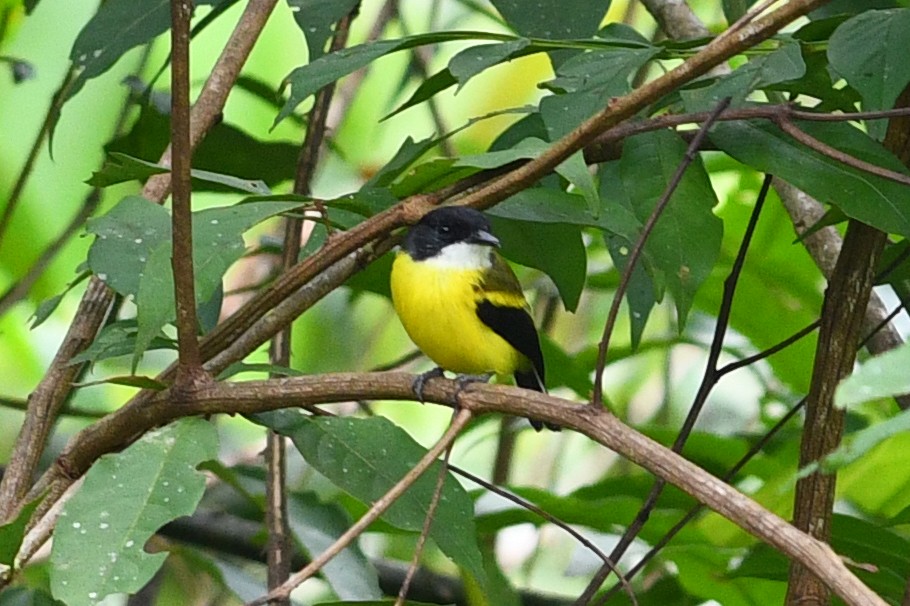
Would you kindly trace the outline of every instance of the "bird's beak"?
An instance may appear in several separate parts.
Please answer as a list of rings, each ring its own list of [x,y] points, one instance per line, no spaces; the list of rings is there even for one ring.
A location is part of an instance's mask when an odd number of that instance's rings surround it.
[[[485,230],[480,230],[471,235],[469,242],[474,244],[485,245],[500,248],[500,243],[499,239],[489,232]]]

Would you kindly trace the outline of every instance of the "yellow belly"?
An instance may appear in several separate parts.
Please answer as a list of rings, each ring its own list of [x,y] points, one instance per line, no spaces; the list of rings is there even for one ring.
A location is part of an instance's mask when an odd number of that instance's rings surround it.
[[[476,314],[476,299],[475,286],[479,281],[478,271],[433,267],[425,263],[416,263],[407,254],[399,253],[394,261],[391,278],[391,289],[394,307],[408,335],[421,350],[441,368],[458,373],[473,374],[494,373],[507,376],[523,365],[523,357],[517,350],[483,323]]]

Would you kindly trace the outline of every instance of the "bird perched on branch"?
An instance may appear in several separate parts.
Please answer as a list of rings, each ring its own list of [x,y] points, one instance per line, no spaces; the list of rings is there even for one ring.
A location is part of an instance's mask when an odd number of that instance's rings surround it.
[[[520,285],[512,269],[496,250],[501,242],[492,234],[489,220],[481,213],[468,207],[440,207],[428,213],[410,229],[394,262],[391,274],[391,290],[394,307],[407,333],[414,342],[438,367],[418,377],[413,387],[420,400],[425,381],[447,370],[462,375],[461,380],[488,380],[494,374],[500,376],[513,375],[518,386],[546,393],[544,363],[536,329]],[[542,422],[530,420],[535,429],[541,430]]]

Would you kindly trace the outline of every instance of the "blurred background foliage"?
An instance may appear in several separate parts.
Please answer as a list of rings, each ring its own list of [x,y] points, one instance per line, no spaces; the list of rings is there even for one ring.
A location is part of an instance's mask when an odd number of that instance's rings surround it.
[[[555,73],[546,54],[527,55],[485,70],[456,91],[454,87],[383,121],[473,40],[434,45],[388,55],[341,82],[330,119],[329,142],[311,190],[315,198],[330,199],[357,191],[393,157],[408,136],[418,141],[466,126],[473,118],[539,103]],[[149,44],[129,51],[64,105],[50,145],[43,145],[0,245],[0,291],[13,287],[81,210],[92,188],[85,183],[112,150],[155,162],[167,141],[167,70],[146,99],[142,89],[168,60],[169,41],[162,35]],[[724,225],[717,253],[684,318],[670,293],[652,311],[635,348],[626,303],[613,339],[604,384],[612,408],[623,420],[665,444],[671,444],[701,381],[724,286],[762,183],[762,174],[717,150],[700,154],[718,202],[712,212]],[[275,193],[289,192],[309,101],[272,128],[283,98],[277,93],[285,76],[307,62],[307,43],[290,7],[281,1],[256,45],[218,125],[194,156],[194,167],[264,181]],[[578,434],[519,432],[507,484],[608,551],[651,487],[650,476]],[[493,208],[495,224],[513,261],[521,261],[528,246],[560,259],[580,235],[585,257],[584,287],[574,311],[566,311],[555,283],[579,267],[558,267],[550,276],[532,267],[516,266],[542,329],[553,393],[580,401],[589,396],[598,340],[619,279],[601,230],[586,227],[567,238],[521,243],[522,223]],[[10,192],[41,126],[53,94],[66,75],[73,41],[98,8],[97,2],[4,0],[0,7],[0,56],[27,62],[33,73],[17,83],[12,60],[0,64],[0,191]],[[633,584],[641,604],[780,604],[785,588],[787,561],[713,513],[699,515]],[[760,352],[814,322],[820,310],[825,280],[796,237],[790,220],[773,189],[761,216],[737,289],[720,365]],[[884,440],[840,471],[835,546],[857,562],[879,567],[860,574],[891,603],[898,603],[910,569],[908,435],[905,431]],[[684,454],[711,472],[721,476],[808,391],[815,346],[814,332],[779,353],[725,376],[711,394]],[[518,604],[518,590],[545,594],[547,604],[578,595],[600,562],[563,531],[465,481],[475,503],[482,549],[496,548],[486,597],[469,603]],[[296,320],[291,367],[305,373],[373,369],[394,363],[414,350],[383,292],[388,263],[381,261]],[[0,459],[8,458],[24,413],[17,409],[41,378],[75,313],[84,282],[64,295],[55,311],[35,329],[30,324],[41,303],[61,293],[82,271],[92,239],[82,230],[56,254],[24,297],[0,314],[0,398]],[[178,529],[167,533],[171,554],[156,581],[153,604],[230,603],[262,593],[262,566],[197,544]],[[241,495],[262,498],[262,427],[240,418],[217,418],[221,462],[203,500],[203,510],[230,512],[239,528],[258,519]],[[733,478],[736,486],[782,517],[791,514],[800,425],[791,421]],[[510,33],[489,3],[464,0],[404,1],[382,30],[383,40],[434,31],[463,30]],[[346,526],[364,507],[298,457],[291,457],[291,481],[302,534],[315,518],[326,533]],[[104,383],[76,390],[45,454],[49,463],[73,432],[122,404],[136,389]],[[274,218],[245,233],[249,254],[225,276],[225,310],[239,305],[243,290],[267,278],[280,224]],[[464,127],[423,157],[482,154],[525,114],[502,113]],[[429,445],[449,421],[449,410],[412,403],[374,403],[369,412],[390,419],[422,444]],[[457,442],[451,460],[463,469],[487,478],[499,446],[500,421],[484,418]],[[206,27],[192,42],[192,92],[197,93],[243,8],[239,1]],[[379,524],[360,543],[383,577],[409,559],[417,536]],[[622,567],[629,567],[694,503],[672,487],[666,491]],[[664,39],[645,7],[632,0],[605,1],[602,25],[624,23],[649,40]],[[849,410],[848,434],[894,416],[893,400],[877,399]],[[690,0],[689,4],[711,33],[723,31],[733,2]],[[813,17],[838,19],[873,8],[906,8],[906,2],[853,2],[838,0]],[[198,182],[192,199],[197,210],[237,203],[241,194]],[[351,30],[350,46],[367,40],[385,3],[365,0]],[[82,379],[87,382],[130,373],[130,355],[98,361]],[[139,188],[135,181],[104,188],[93,216],[101,216]],[[339,597],[337,581],[307,583],[300,592],[301,603],[320,603]],[[175,358],[171,350],[146,352],[136,372],[152,377]],[[424,556],[424,567],[456,579],[459,570],[434,547]],[[47,587],[46,561],[28,567],[17,591]],[[621,166],[599,168],[602,193],[614,195]],[[685,51],[674,50],[635,79],[645,79],[685,57]],[[403,367],[414,372],[429,369],[429,362],[420,356]],[[333,408],[348,415],[360,413],[354,403]],[[250,541],[262,541],[261,525],[253,524]],[[136,310],[126,301],[119,317],[131,318]],[[898,300],[889,288],[880,293],[892,307]],[[268,362],[264,347],[247,362]],[[196,23],[212,9],[199,6]],[[609,603],[627,603],[621,592]],[[895,320],[906,333],[906,316]]]

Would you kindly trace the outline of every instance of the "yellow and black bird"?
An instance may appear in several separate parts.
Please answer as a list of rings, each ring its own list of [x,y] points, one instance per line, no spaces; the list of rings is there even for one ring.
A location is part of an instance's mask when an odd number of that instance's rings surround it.
[[[463,375],[483,375],[484,381],[492,375],[513,375],[518,386],[546,393],[544,366],[538,335],[520,285],[512,269],[496,250],[501,243],[492,233],[489,221],[482,213],[467,207],[440,207],[428,213],[410,229],[394,261],[391,274],[391,290],[394,307],[407,333],[417,346],[439,367],[421,376],[415,384],[417,395],[422,400],[423,381],[433,376],[439,376],[446,370]],[[531,424],[539,430],[543,424],[532,419]]]

